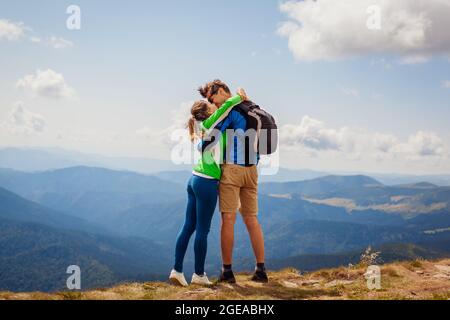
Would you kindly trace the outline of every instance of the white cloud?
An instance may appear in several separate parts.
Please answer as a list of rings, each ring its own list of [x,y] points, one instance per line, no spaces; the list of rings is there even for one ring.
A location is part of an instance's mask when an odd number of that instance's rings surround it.
[[[48,45],[55,49],[62,49],[74,47],[74,43],[61,37],[57,37],[53,36],[49,38],[47,42]]]
[[[46,39],[43,39],[37,35],[36,35],[34,31],[21,22],[12,22],[8,20],[4,19],[0,19],[0,40],[13,41],[20,40],[26,36],[31,43],[42,44],[50,47],[56,49],[62,49],[74,47],[74,43],[68,40],[61,37],[53,36]]]
[[[337,128],[330,128],[323,122],[305,115],[299,125],[286,125],[281,128],[280,137],[281,145],[289,150],[300,150],[309,154],[317,155],[321,153],[333,153],[351,159],[358,159],[367,158],[379,160],[384,160],[397,158],[420,159],[427,157],[431,157],[444,158],[449,157],[449,150],[442,139],[436,134],[432,132],[419,131],[409,137],[407,141],[402,141],[396,135],[373,132],[368,132],[367,130],[347,127]]]
[[[75,91],[70,87],[66,84],[63,75],[56,72],[50,69],[43,71],[38,69],[35,74],[27,75],[17,81],[16,87],[26,89],[30,91],[35,95],[44,97],[57,99],[62,98],[71,98],[75,97]]]
[[[27,29],[23,23],[10,22],[9,20],[1,19],[0,20],[0,40],[4,39],[8,41],[13,41],[18,40],[24,36]]]
[[[408,142],[397,146],[399,152],[403,153],[409,156],[409,158],[417,158],[431,156],[436,156],[438,157],[445,156],[447,151],[446,147],[442,139],[433,132],[428,132],[420,131],[415,134],[409,137]]]
[[[281,142],[287,146],[301,146],[312,149],[319,150],[339,150],[340,146],[337,137],[336,131],[326,128],[323,122],[312,118],[308,116],[304,116],[300,124],[301,125],[285,125],[281,130]]]
[[[42,133],[45,129],[46,125],[46,121],[44,117],[38,114],[33,113],[25,108],[24,107],[22,102],[17,102],[8,115],[5,121],[0,124],[1,128],[5,130],[9,133],[15,135],[29,135],[37,133]]]
[[[439,55],[449,56],[450,52],[450,38],[447,31],[450,30],[450,0],[348,0],[344,1],[328,0],[306,0],[304,1],[290,1],[280,4],[280,10],[288,15],[290,19],[281,24],[278,30],[279,34],[288,38],[290,49],[298,60],[306,61],[327,60],[334,60],[376,53],[384,53],[398,55],[403,63],[424,63],[430,56]],[[381,28],[377,30],[371,30],[366,26],[370,16],[366,10],[374,4],[381,9]]]

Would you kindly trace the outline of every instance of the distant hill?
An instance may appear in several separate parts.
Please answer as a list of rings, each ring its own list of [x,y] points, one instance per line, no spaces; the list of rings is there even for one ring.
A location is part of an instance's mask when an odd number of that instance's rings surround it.
[[[87,232],[93,232],[102,233],[107,231],[99,226],[78,218],[68,215],[62,213],[25,199],[5,189],[0,187],[0,201],[1,205],[0,212],[0,218],[2,218],[19,222],[37,223],[57,228],[76,230],[81,230]]]
[[[63,169],[32,173],[27,173],[4,169],[0,171],[0,183],[3,187],[18,193],[30,193],[37,194],[36,189],[40,188],[40,193],[62,191],[70,192],[81,191],[104,192],[126,192],[131,190],[134,192],[144,192],[165,194],[173,194],[182,190],[178,185],[151,175],[146,175],[128,171],[119,171],[96,167],[77,166]]]
[[[425,209],[450,199],[449,189],[430,185],[394,186],[385,186],[374,179],[364,176],[327,176],[311,180],[281,183],[262,183],[260,187],[260,219],[268,239],[267,252],[277,258],[308,253],[320,254],[353,250],[369,244],[379,244],[390,241],[414,242],[424,240],[423,231],[450,227],[450,212],[444,208],[432,212],[424,211],[428,216],[424,217],[419,212],[409,213],[407,205]],[[102,227],[125,236],[141,236],[173,248],[176,235],[183,223],[186,202],[185,183],[181,183],[191,175],[186,172],[166,172],[155,176],[98,168],[74,167],[60,170],[35,173],[26,173],[8,170],[0,170],[0,186],[6,186],[25,197],[60,212],[94,222]],[[218,212],[213,219],[210,246],[212,267],[220,264],[219,227],[220,221]],[[236,254],[242,256],[252,256],[251,247],[243,224],[239,219],[236,231]],[[404,205],[405,210],[393,215],[385,206]],[[285,240],[296,238],[299,244],[284,245]],[[411,220],[414,215],[420,220]],[[280,245],[284,250],[277,250]]]
[[[290,266],[303,271],[312,271],[324,268],[335,268],[341,266],[346,266],[349,264],[357,264],[360,260],[363,250],[356,250],[351,252],[322,255],[314,254],[301,255],[282,259],[277,259],[270,261],[271,267],[276,270],[288,266]],[[399,243],[393,244],[384,244],[373,249],[375,251],[380,253],[380,260],[384,263],[390,263],[396,261],[413,261],[417,259],[438,259],[444,257],[450,257],[450,246],[447,251],[442,251],[438,249],[425,247],[412,244]]]
[[[283,197],[292,198],[292,195],[299,195],[304,199],[313,203],[345,208],[348,212],[354,212],[372,210],[381,212],[397,214],[410,218],[421,214],[445,212],[450,212],[450,187],[439,187],[429,183],[422,183],[393,186],[386,186],[375,180],[369,177],[363,176],[345,176],[341,177],[333,176],[304,181],[283,183],[263,183],[260,187],[260,193]]]
[[[371,173],[369,175],[386,185],[394,185],[411,184],[420,183],[426,181],[426,182],[434,184],[438,186],[450,186],[450,174],[423,175],[415,175],[397,174],[391,173],[393,174],[383,174]]]
[[[88,287],[111,285],[123,280],[159,279],[162,274],[166,274],[172,262],[170,252],[167,248],[150,240],[127,237],[120,237],[110,233],[106,229],[90,223],[81,219],[64,214],[27,200],[7,190],[0,187],[0,290],[33,290],[48,291],[64,289],[66,276],[65,271],[69,265],[79,265],[83,271],[83,282]]]
[[[357,175],[355,176],[332,176],[327,176],[310,180],[279,183],[263,183],[260,187],[260,192],[266,194],[280,194],[297,193],[305,195],[315,195],[331,191],[331,190],[354,189],[370,187],[371,188],[384,186],[381,183],[370,177]]]
[[[177,183],[181,184],[185,187],[187,185],[188,181],[192,175],[192,170],[187,170],[183,171],[164,171],[156,173],[155,176],[163,180],[172,182],[173,183]]]
[[[258,180],[262,183],[267,182],[285,182],[298,181],[315,179],[329,175],[330,174],[326,172],[304,169],[296,169],[296,170],[280,167],[276,175],[260,175]]]
[[[272,182],[285,182],[298,181],[317,178],[329,175],[327,173],[310,170],[292,170],[283,168],[279,168],[279,169],[276,175],[259,175],[259,183]],[[156,173],[155,176],[164,180],[185,184],[192,175],[192,170],[187,170],[181,171],[164,171]]]
[[[178,184],[160,179],[154,176],[125,171],[116,171],[102,168],[84,167],[73,167],[65,169],[33,173],[27,173],[8,170],[0,170],[0,186],[12,191],[26,198],[60,211],[95,222],[107,220],[112,213],[135,206],[164,199],[172,199],[183,196],[185,187]]]
[[[166,274],[170,268],[175,240],[184,220],[186,201],[186,180],[191,174],[186,171],[161,173],[154,175],[140,174],[133,172],[81,166],[42,172],[28,173],[0,168],[0,203],[4,204],[0,219],[14,223],[8,227],[17,229],[17,238],[11,238],[14,244],[40,237],[46,249],[47,234],[61,246],[61,259],[79,257],[88,264],[95,260],[105,271],[112,283],[116,283],[124,276],[135,278],[143,274]],[[315,261],[336,261],[336,257],[361,250],[369,245],[380,246],[393,242],[423,247],[439,253],[445,251],[450,233],[449,187],[438,187],[428,183],[387,186],[370,177],[357,175],[353,176],[326,176],[311,180],[261,184],[259,202],[259,217],[265,233],[267,260],[272,261],[283,261],[292,257],[310,257],[309,265],[320,267]],[[212,273],[220,270],[220,213],[214,215],[209,241],[206,271]],[[16,271],[14,280],[25,279],[26,270],[20,266],[14,269],[17,263],[47,261],[48,251],[42,250],[35,252],[25,246],[14,249],[17,254],[23,253],[22,260],[5,256],[9,264],[8,272]],[[237,220],[234,256],[241,261],[254,261],[247,232],[241,218]],[[188,274],[193,271],[193,249],[192,244],[188,251],[185,269]],[[105,247],[118,254],[108,260],[103,256]],[[84,238],[93,240],[81,248],[76,245]],[[72,240],[62,237],[68,233],[75,234]],[[44,276],[55,270],[42,268]],[[132,266],[127,267],[125,261],[132,261]],[[246,264],[236,265],[237,271]],[[406,258],[400,250],[397,256]],[[326,257],[316,260],[317,255]],[[37,226],[32,228],[23,224]]]
[[[160,279],[162,274],[166,274],[170,264],[168,250],[148,240],[112,237],[91,234],[78,231],[62,230],[45,226],[40,224],[16,222],[0,218],[0,291],[48,291],[63,290],[66,285],[67,274],[66,270],[69,265],[77,265],[81,267],[83,287],[90,288],[109,285],[126,280],[151,280]]]
[[[54,170],[77,166],[85,166],[102,167],[117,170],[129,170],[144,173],[154,173],[166,170],[179,170],[183,168],[187,170],[188,166],[175,166],[171,161],[146,158],[116,157],[111,157],[66,150],[59,148],[0,148],[0,167],[29,172]]]
[[[0,148],[0,168],[5,168],[28,172],[44,171],[61,169],[78,166],[101,167],[116,170],[127,170],[147,174],[157,174],[159,171],[164,173],[182,171],[191,172],[192,165],[174,165],[171,161],[147,158],[119,157],[115,157],[68,150],[57,147],[46,148],[44,147],[29,148],[9,147]],[[370,176],[386,185],[394,185],[419,183],[425,181],[441,186],[450,186],[450,174],[430,175],[384,174],[379,173],[343,172],[327,172],[305,169],[290,169],[281,167],[276,175],[270,176],[260,176],[260,182],[287,182],[294,181],[309,180],[325,176],[332,174],[341,176],[360,175]]]
[[[434,189],[440,187],[436,185],[431,183],[425,182],[418,182],[420,183],[416,183],[399,185],[397,187],[404,188],[408,188],[425,189]]]

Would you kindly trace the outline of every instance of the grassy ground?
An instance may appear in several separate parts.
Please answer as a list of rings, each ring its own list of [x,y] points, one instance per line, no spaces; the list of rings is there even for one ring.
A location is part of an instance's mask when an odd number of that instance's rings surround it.
[[[158,300],[200,300],[209,299],[228,300],[232,299],[237,300],[281,299],[286,300],[309,299],[321,300],[326,299],[372,299],[395,300],[410,299],[415,300],[450,299],[450,259],[438,261],[421,261],[399,262],[381,266],[381,288],[377,290],[368,290],[367,281],[364,275],[367,269],[362,265],[346,268],[329,269],[303,274],[294,269],[285,269],[278,272],[269,273],[270,280],[269,284],[260,284],[249,281],[250,274],[237,274],[237,284],[233,285],[217,283],[210,287],[191,286],[187,288],[176,287],[162,282],[135,283],[120,285],[112,288],[81,292],[63,292],[51,294],[39,293],[20,293],[0,292],[0,299],[15,300],[31,299],[36,300],[72,300],[76,299],[91,300],[141,300],[145,299]]]

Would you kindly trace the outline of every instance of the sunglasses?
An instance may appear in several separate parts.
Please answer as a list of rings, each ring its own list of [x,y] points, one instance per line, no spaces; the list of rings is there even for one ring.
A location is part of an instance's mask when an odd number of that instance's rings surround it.
[[[214,104],[213,97],[218,93],[219,87],[213,86],[211,90],[210,91],[209,97],[207,99],[209,103]]]

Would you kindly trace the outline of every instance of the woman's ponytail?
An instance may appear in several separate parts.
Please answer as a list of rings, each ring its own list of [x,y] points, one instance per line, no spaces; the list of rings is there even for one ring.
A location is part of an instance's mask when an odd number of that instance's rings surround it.
[[[191,118],[188,120],[187,127],[188,128],[191,141],[193,141],[198,137],[199,137],[197,125],[197,122],[201,122],[207,119],[211,114],[209,106],[207,102],[202,100],[203,101],[198,101],[194,103],[191,109]]]
[[[187,127],[189,131],[189,135],[192,142],[193,141],[195,140],[197,135],[196,132],[196,121],[192,116],[188,121]]]

